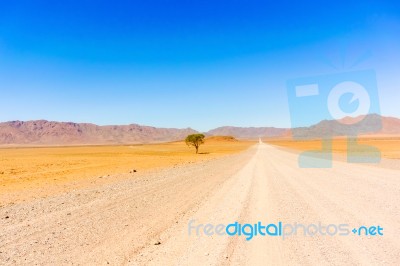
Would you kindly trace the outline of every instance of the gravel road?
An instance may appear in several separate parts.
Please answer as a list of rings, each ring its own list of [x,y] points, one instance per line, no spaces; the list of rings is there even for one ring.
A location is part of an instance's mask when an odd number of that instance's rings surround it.
[[[132,178],[105,185],[79,190],[38,200],[0,207],[0,265],[91,265],[95,264],[128,265],[384,265],[400,265],[400,239],[396,234],[400,232],[400,170],[353,164],[337,161],[332,169],[300,169],[297,164],[297,155],[260,142],[244,152],[200,163],[194,163],[162,170],[131,174]],[[190,220],[195,225],[203,224],[256,223],[260,221],[265,223],[308,224],[349,224],[350,229],[361,226],[383,226],[383,236],[361,236],[351,233],[347,236],[316,235],[311,237],[301,234],[289,236],[285,239],[279,236],[256,236],[248,242],[244,236],[209,236],[188,231]]]

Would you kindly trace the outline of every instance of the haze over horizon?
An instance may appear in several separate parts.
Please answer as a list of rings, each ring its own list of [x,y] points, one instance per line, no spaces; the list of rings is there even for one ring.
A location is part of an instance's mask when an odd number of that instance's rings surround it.
[[[225,125],[236,126],[260,126],[291,127],[285,83],[288,79],[347,71],[371,69],[376,70],[382,116],[400,117],[399,101],[400,97],[400,5],[394,1],[377,1],[324,3],[316,8],[315,3],[292,3],[266,4],[256,0],[244,3],[237,1],[204,2],[188,1],[148,1],[144,3],[119,3],[87,1],[70,1],[66,3],[18,1],[0,4],[0,76],[2,97],[0,97],[0,121],[44,119],[58,121],[87,122],[100,125],[139,124],[159,127],[192,128],[202,131]]]

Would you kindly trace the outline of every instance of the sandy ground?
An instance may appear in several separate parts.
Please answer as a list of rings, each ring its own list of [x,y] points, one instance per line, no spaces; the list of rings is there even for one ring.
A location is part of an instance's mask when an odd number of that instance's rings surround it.
[[[182,165],[209,160],[245,150],[255,142],[233,141],[226,137],[213,137],[200,147],[200,154],[196,155],[193,148],[188,146],[183,142],[177,142],[158,144],[114,146],[81,146],[59,147],[26,147],[0,148],[0,207],[37,198],[41,198],[83,188],[97,186],[127,178],[132,178],[132,175],[119,175],[123,173],[138,172]]]
[[[399,265],[400,240],[397,235],[400,230],[400,174],[398,170],[335,162],[332,169],[300,169],[297,164],[297,155],[266,144],[258,144],[244,152],[200,162],[140,173],[133,178],[127,178],[94,188],[84,188],[49,197],[16,204],[0,208],[0,264],[31,265],[93,264],[130,265]],[[244,237],[212,236],[189,234],[188,223],[193,220],[197,223],[256,223],[260,221],[267,223],[296,223],[349,224],[353,227],[379,225],[384,228],[384,236],[305,236],[300,234],[284,240],[280,237],[258,236],[247,242]]]
[[[362,136],[357,138],[357,142],[362,145],[366,145],[375,147],[379,149],[383,158],[394,159],[400,159],[400,136],[374,136],[372,137]],[[301,140],[285,139],[266,139],[265,142],[274,145],[302,151],[308,150],[319,149],[321,148],[321,140]],[[348,142],[346,138],[340,137],[342,138],[334,138],[332,144],[332,152],[339,154],[343,154],[347,153],[348,147]],[[358,149],[354,147],[352,148],[355,152]]]

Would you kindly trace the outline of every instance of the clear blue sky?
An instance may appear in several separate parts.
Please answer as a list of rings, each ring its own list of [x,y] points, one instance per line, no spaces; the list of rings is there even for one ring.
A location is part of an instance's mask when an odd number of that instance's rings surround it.
[[[89,122],[103,125],[136,123],[164,127],[192,127],[199,130],[206,130],[223,125],[246,126],[269,126],[286,127],[290,125],[286,87],[287,79],[344,71],[374,68],[377,74],[382,114],[400,117],[400,5],[398,1],[318,1],[313,2],[295,1],[150,1],[15,1],[0,2],[0,121],[42,119],[62,121]],[[366,53],[371,55],[353,66],[356,61]]]

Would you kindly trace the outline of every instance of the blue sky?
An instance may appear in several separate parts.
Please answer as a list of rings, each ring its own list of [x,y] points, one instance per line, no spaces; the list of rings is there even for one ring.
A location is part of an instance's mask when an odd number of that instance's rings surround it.
[[[372,68],[376,71],[382,115],[400,116],[400,9],[398,1],[333,1],[329,3],[279,1],[275,4],[264,1],[67,1],[16,1],[0,2],[0,121],[42,119],[62,121],[90,122],[102,125],[135,123],[166,127],[191,127],[204,131],[221,125],[289,127],[291,122],[285,84],[288,79]]]

